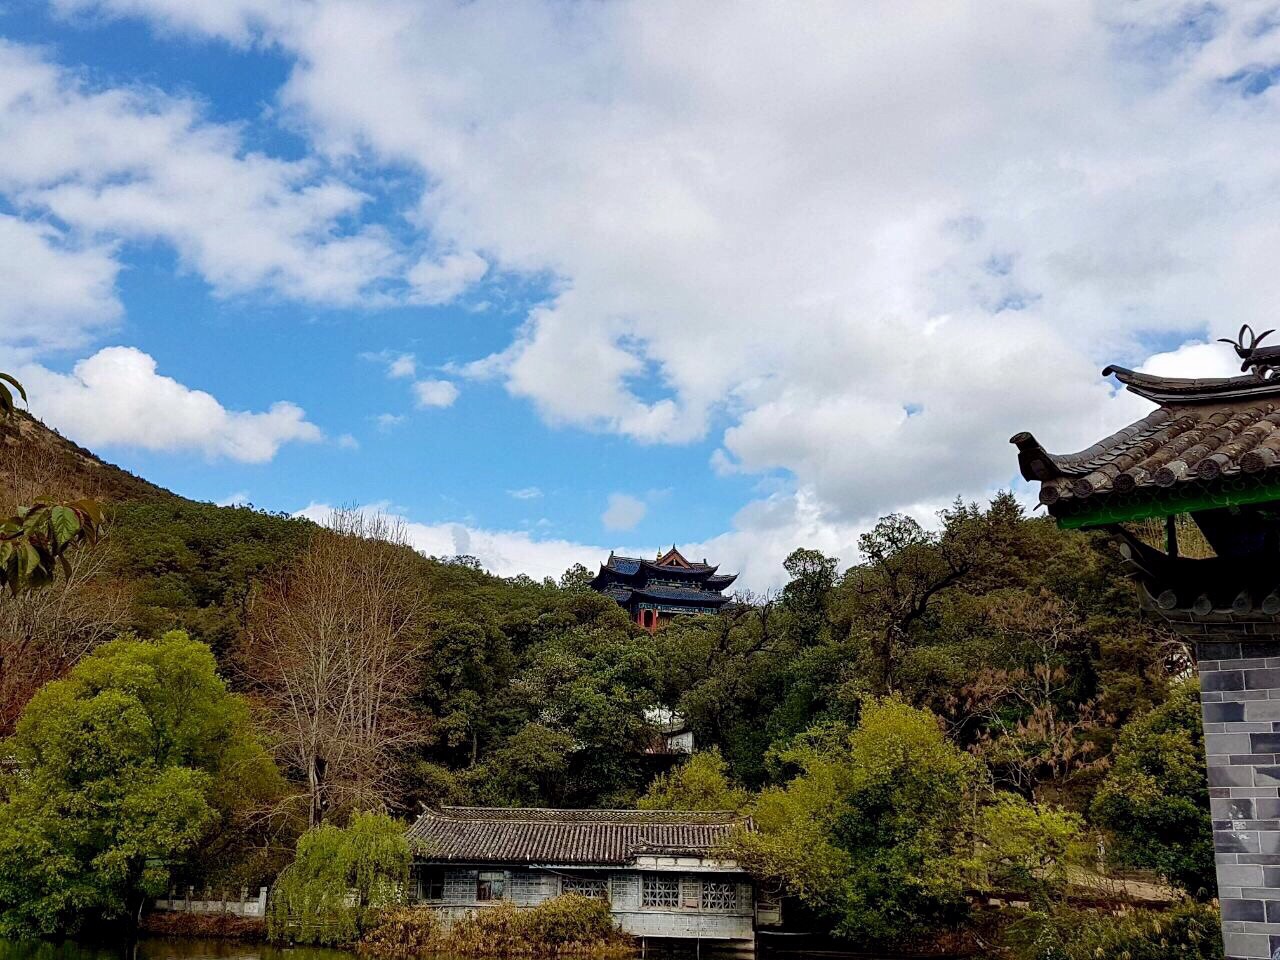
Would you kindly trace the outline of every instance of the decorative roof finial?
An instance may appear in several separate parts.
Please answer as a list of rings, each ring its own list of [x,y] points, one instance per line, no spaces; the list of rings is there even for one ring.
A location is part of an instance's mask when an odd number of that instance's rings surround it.
[[[1219,342],[1227,343],[1233,346],[1237,354],[1242,360],[1241,371],[1248,372],[1251,368],[1257,377],[1268,380],[1275,377],[1280,367],[1280,346],[1263,347],[1259,346],[1265,338],[1274,333],[1274,329],[1255,335],[1250,325],[1242,325],[1236,340],[1220,338]]]

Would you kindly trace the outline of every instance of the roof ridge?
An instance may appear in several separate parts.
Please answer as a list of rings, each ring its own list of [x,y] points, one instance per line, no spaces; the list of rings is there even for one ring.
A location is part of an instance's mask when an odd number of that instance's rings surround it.
[[[727,822],[737,819],[747,819],[746,815],[730,810],[647,810],[632,808],[559,808],[537,807],[497,807],[450,805],[442,805],[438,807],[425,806],[424,813],[440,815],[457,820],[511,821],[516,820],[547,822],[589,822],[600,823],[650,820],[671,823],[692,822]]]

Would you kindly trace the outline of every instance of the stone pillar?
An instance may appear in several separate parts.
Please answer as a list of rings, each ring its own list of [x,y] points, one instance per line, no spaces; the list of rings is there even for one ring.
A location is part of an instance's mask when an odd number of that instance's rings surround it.
[[[1219,638],[1202,640],[1197,644],[1216,867],[1227,960],[1280,960],[1280,641],[1230,638],[1229,627],[1212,631]]]

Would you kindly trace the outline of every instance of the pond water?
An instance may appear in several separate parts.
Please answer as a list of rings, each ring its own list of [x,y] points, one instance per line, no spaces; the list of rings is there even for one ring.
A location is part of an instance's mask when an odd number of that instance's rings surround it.
[[[153,937],[142,939],[133,944],[117,943],[96,944],[66,941],[59,943],[32,941],[13,942],[0,939],[0,960],[356,960],[358,954],[344,949],[317,947],[279,947],[257,942],[220,939],[173,939]],[[787,954],[787,960],[795,960],[797,954]]]
[[[354,960],[356,953],[340,949],[317,947],[279,947],[250,941],[152,938],[145,938],[133,943],[85,943],[66,941],[58,943],[31,941],[13,942],[0,939],[0,960]]]

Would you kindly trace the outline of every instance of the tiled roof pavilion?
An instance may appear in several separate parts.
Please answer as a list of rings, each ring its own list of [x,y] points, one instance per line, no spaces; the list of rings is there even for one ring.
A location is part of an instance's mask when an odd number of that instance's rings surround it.
[[[642,854],[710,856],[737,830],[751,827],[751,820],[729,811],[580,810],[535,808],[487,808],[447,806],[425,810],[407,835],[421,855],[433,861],[468,863],[505,863],[577,866],[625,866]]]
[[[612,553],[591,582],[592,588],[612,598],[644,627],[655,628],[660,619],[684,613],[709,613],[720,609],[731,599],[722,593],[736,580],[736,574],[720,574],[717,567],[706,563],[688,561],[673,544],[671,549],[654,560],[618,556]]]
[[[1052,455],[1028,432],[1013,436],[1023,477],[1040,483],[1039,499],[1063,527],[1108,527],[1122,540],[1121,549],[1142,588],[1142,601],[1173,621],[1198,630],[1228,622],[1251,632],[1277,632],[1280,612],[1280,348],[1257,348],[1258,338],[1245,328],[1237,348],[1247,373],[1240,377],[1196,379],[1155,377],[1114,366],[1103,370],[1157,406],[1147,416],[1081,452]],[[1215,555],[1198,559],[1179,555],[1176,515],[1189,514]],[[1165,551],[1143,540],[1126,522],[1158,517],[1166,519]]]

